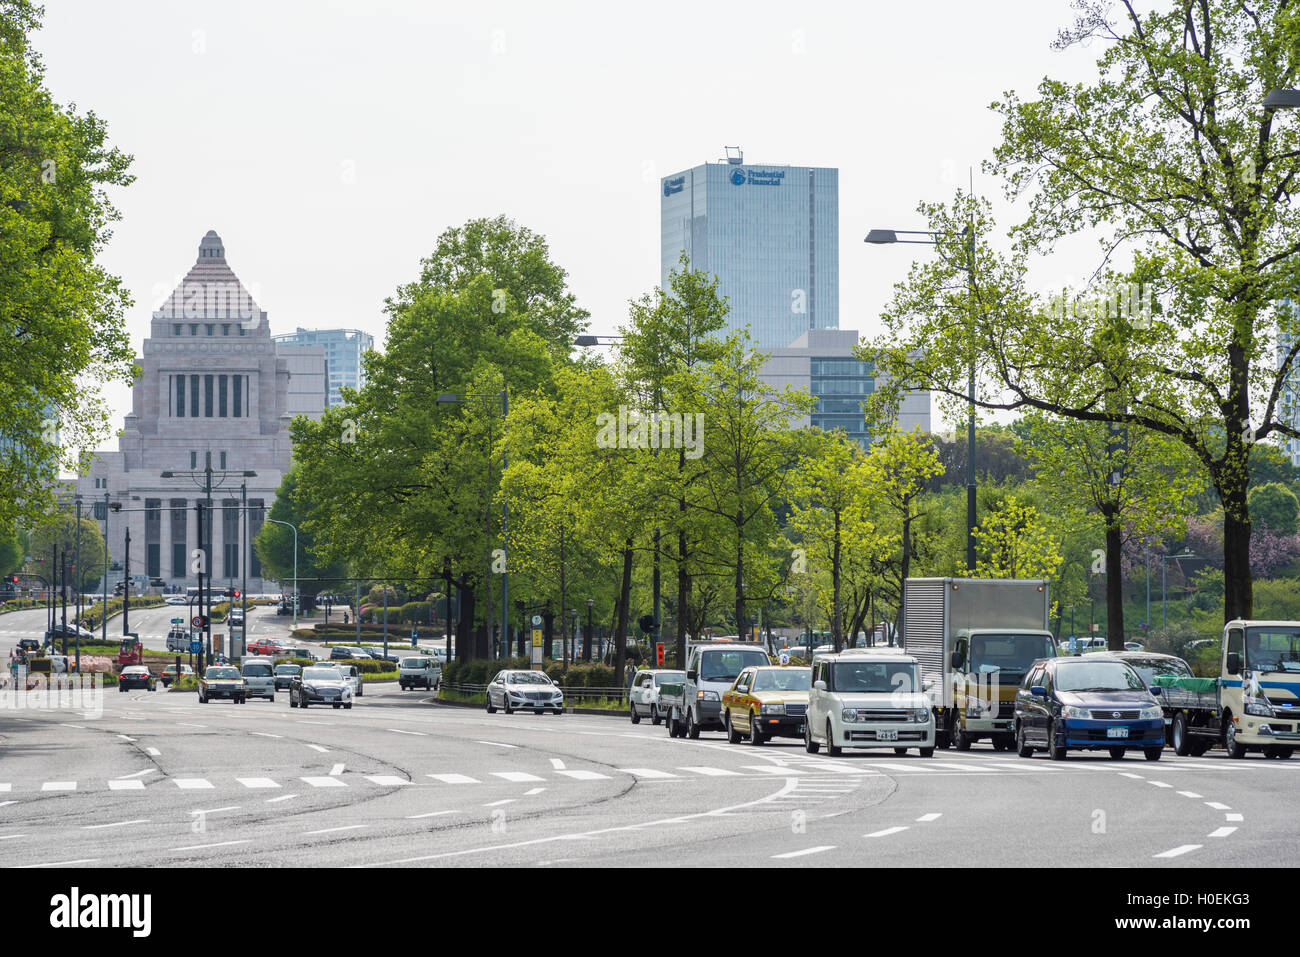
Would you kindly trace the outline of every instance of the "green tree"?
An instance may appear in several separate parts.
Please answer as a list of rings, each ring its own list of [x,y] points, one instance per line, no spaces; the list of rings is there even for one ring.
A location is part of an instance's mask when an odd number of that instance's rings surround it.
[[[274,503],[266,516],[271,520],[264,523],[253,543],[262,565],[264,576],[283,582],[291,581],[296,573],[299,579],[344,579],[347,575],[346,563],[342,561],[320,562],[315,555],[315,537],[309,529],[304,529],[304,520],[313,512],[309,504],[300,504],[298,500],[300,469],[296,464],[284,475]],[[326,582],[316,582],[299,589],[313,594],[326,589]],[[274,522],[286,522],[299,529],[296,538],[297,552],[297,565],[295,570],[295,535],[293,529]]]
[[[107,553],[97,520],[82,514],[80,543],[81,567],[80,574],[75,571],[75,559],[78,541],[76,516],[72,509],[64,509],[47,518],[45,522],[32,529],[30,541],[32,563],[25,570],[41,576],[53,585],[56,575],[62,582],[65,571],[58,571],[61,562],[66,562],[66,572],[70,588],[75,589],[79,585],[82,592],[92,591],[100,585]],[[122,574],[127,578],[133,571],[138,573],[144,569],[143,549],[138,553],[133,554],[132,567]]]
[[[0,531],[0,574],[9,574],[20,570],[24,564],[25,552],[18,533],[15,529],[10,528]]]
[[[975,531],[977,550],[976,577],[1005,579],[1054,577],[1062,561],[1059,542],[1045,524],[1038,510],[1009,496],[1000,507],[992,511]]]
[[[1278,534],[1291,535],[1296,534],[1300,512],[1300,500],[1290,488],[1279,483],[1267,483],[1251,490],[1249,497],[1249,505],[1252,522]]]
[[[949,206],[922,206],[944,256],[917,266],[883,317],[889,333],[876,344],[893,389],[927,388],[954,401],[965,398],[969,360],[981,356],[978,403],[988,409],[1034,409],[1070,419],[1145,428],[1177,440],[1202,465],[1224,508],[1226,617],[1251,617],[1249,449],[1269,434],[1300,435],[1280,407],[1300,346],[1300,320],[1273,305],[1293,295],[1300,266],[1300,209],[1288,200],[1300,151],[1300,124],[1263,109],[1267,91],[1294,86],[1300,63],[1300,22],[1285,0],[1251,4],[1166,0],[1157,11],[1141,15],[1127,2],[1113,24],[1103,4],[1089,2],[1057,42],[1064,47],[1101,41],[1096,80],[1075,85],[1045,78],[1032,101],[1011,94],[993,108],[1004,118],[1002,141],[990,166],[1010,193],[1025,197],[1029,214],[1012,232],[1014,252],[1002,257],[977,242],[971,294],[958,267],[967,264],[963,229],[985,238],[991,228],[986,205],[963,197]],[[1079,271],[1102,277],[1090,300],[1034,296],[1026,286],[1030,258],[1049,254],[1057,241],[1087,229],[1100,235],[1099,258]],[[1133,265],[1115,289],[1109,263],[1131,256]],[[1126,406],[1107,404],[1115,390],[1129,399]],[[1285,349],[1277,349],[1279,333],[1291,336]]]
[[[40,27],[41,9],[24,0],[2,0],[0,7],[0,170],[0,424],[0,524],[34,523],[54,508],[53,491],[60,471],[84,469],[92,449],[109,435],[109,409],[101,389],[112,381],[130,383],[136,374],[133,353],[122,317],[131,300],[122,283],[96,262],[119,215],[108,199],[108,188],[130,184],[129,157],[108,145],[106,126],[92,113],[79,114],[54,102],[45,86],[44,67],[27,36]]]

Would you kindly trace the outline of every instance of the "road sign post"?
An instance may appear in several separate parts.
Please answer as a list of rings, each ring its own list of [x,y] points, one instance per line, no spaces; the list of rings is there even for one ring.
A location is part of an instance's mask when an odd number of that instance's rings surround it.
[[[533,670],[542,670],[543,664],[543,643],[542,616],[533,614],[531,621],[532,626],[531,633],[531,665]]]

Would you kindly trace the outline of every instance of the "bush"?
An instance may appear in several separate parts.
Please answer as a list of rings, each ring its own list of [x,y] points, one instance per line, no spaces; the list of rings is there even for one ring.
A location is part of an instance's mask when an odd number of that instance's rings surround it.
[[[171,681],[168,690],[173,691],[197,691],[198,687],[198,680],[197,676],[186,675]]]
[[[121,612],[124,606],[124,597],[109,598],[107,607],[101,602],[89,609],[83,609],[82,619],[90,631],[101,625],[106,610],[109,618]],[[144,596],[131,596],[130,605],[131,609],[159,607],[164,604],[163,599],[158,597]]]
[[[432,605],[426,601],[413,601],[401,605],[397,610],[397,621],[404,623],[429,623],[432,611]],[[393,619],[393,609],[389,608],[390,623]]]
[[[500,670],[525,670],[531,667],[529,659],[525,657],[498,660],[480,659],[466,662],[458,661],[450,662],[443,667],[443,681],[450,683],[486,685]]]

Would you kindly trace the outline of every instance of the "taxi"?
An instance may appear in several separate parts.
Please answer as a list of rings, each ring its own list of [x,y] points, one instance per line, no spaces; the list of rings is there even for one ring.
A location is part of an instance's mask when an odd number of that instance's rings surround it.
[[[199,678],[199,703],[205,703],[214,698],[226,698],[240,704],[246,703],[247,689],[246,682],[236,667],[218,664],[208,667]]]
[[[811,667],[771,666],[751,666],[742,670],[729,690],[724,693],[721,700],[722,719],[729,743],[739,743],[743,735],[751,745],[759,745],[773,737],[803,738],[811,676]]]

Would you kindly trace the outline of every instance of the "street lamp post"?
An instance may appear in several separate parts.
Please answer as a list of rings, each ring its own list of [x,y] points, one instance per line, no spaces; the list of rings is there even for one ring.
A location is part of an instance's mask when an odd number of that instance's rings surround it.
[[[110,494],[107,490],[104,494],[104,531],[103,535],[105,556],[105,568],[102,585],[103,599],[103,607],[101,611],[101,638],[103,643],[107,643],[106,631],[107,627],[107,604],[108,600],[107,585],[107,580],[110,569],[109,564],[108,544],[109,538],[109,527],[108,523]]]
[[[288,522],[266,518],[267,522],[283,525],[292,528],[294,536],[294,585],[292,602],[293,614],[293,628],[297,629],[298,611],[298,530],[296,526]]]
[[[967,566],[969,575],[974,576],[976,564],[975,557],[976,493],[975,464],[975,385],[976,377],[975,354],[972,347],[969,365],[968,394],[969,413],[968,420],[967,509]],[[927,231],[872,229],[864,241],[871,244],[892,244],[899,243],[939,245],[937,234]],[[973,299],[976,292],[974,265],[975,261],[975,238],[973,224],[969,224],[963,232],[966,241],[967,265],[958,267],[966,271]],[[899,239],[900,234],[931,237],[927,239]]]
[[[83,577],[81,570],[81,520],[82,496],[78,493],[75,497],[76,515],[76,547],[74,563],[74,582],[76,589],[76,623],[75,656],[76,670],[80,674],[80,637],[82,614],[82,601],[81,588]]]
[[[583,657],[585,662],[590,663],[592,659],[592,618],[594,603],[594,599],[590,598],[586,600],[587,608],[587,628],[584,636],[583,649]]]
[[[1177,561],[1185,558],[1196,557],[1189,548],[1185,548],[1183,552],[1179,554],[1171,556],[1167,555],[1161,556],[1162,570],[1161,582],[1162,590],[1162,629],[1167,628],[1167,561],[1171,559]]]

